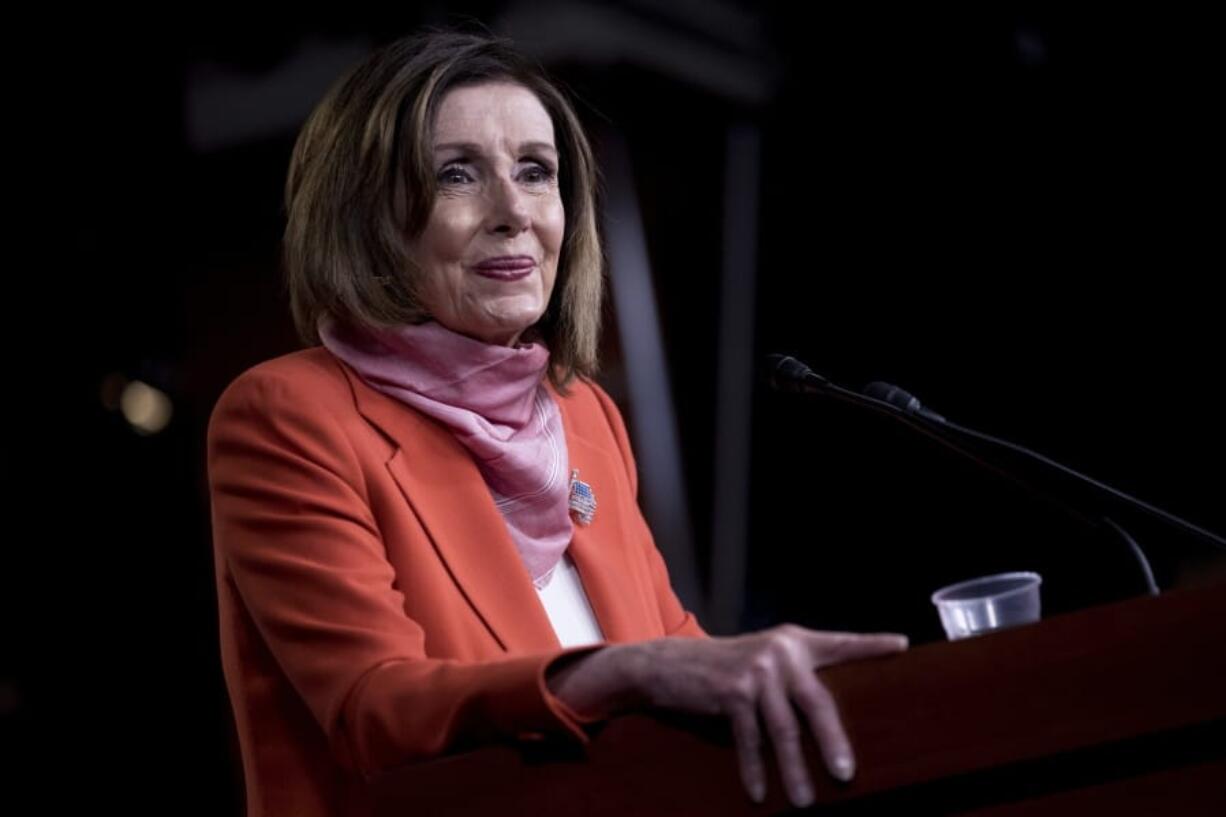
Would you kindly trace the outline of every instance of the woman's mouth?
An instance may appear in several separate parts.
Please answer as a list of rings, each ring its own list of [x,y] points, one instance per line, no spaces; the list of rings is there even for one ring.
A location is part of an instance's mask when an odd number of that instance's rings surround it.
[[[533,258],[526,256],[505,256],[486,259],[473,266],[473,270],[478,274],[491,279],[506,281],[512,281],[522,279],[531,273],[536,265]]]

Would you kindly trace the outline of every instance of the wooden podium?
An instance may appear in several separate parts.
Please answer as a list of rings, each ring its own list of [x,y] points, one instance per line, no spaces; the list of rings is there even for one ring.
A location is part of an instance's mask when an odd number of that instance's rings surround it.
[[[857,778],[849,784],[836,783],[817,762],[816,747],[806,746],[816,786],[815,813],[834,815],[947,814],[986,815],[1226,815],[1226,584],[1220,583],[1110,604],[1047,619],[1037,624],[956,642],[920,645],[902,655],[827,668],[820,673],[837,698],[858,758]],[[497,747],[399,769],[373,784],[377,815],[449,814],[590,817],[637,815],[767,815],[790,810],[776,770],[772,769],[767,803],[755,806],[743,793],[729,733],[721,721],[628,716],[605,723],[582,756],[562,756],[545,748],[535,757],[511,747]]]

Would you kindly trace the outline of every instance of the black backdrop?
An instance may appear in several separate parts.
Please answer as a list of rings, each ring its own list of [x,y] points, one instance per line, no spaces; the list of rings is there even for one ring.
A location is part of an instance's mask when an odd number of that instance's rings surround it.
[[[958,14],[798,11],[790,4],[730,4],[757,17],[780,81],[769,103],[748,107],[633,65],[555,67],[583,98],[585,115],[616,127],[630,146],[662,315],[700,563],[710,534],[724,137],[730,122],[756,122],[763,139],[755,352],[787,351],[848,386],[883,378],[903,385],[950,418],[1020,441],[1221,532],[1224,528],[1221,413],[1222,129],[1212,116],[1221,61],[1209,22],[1154,8],[1105,12],[1029,9]],[[261,75],[311,36],[385,41],[443,13],[438,5],[404,11],[265,21],[204,16],[171,25],[146,18],[65,19],[30,27],[11,98],[13,196],[19,213],[9,261],[12,370],[5,444],[11,520],[5,575],[5,717],[19,725],[20,758],[60,778],[43,796],[126,804],[126,812],[237,813],[236,764],[218,658],[202,452],[206,417],[222,387],[245,367],[295,346],[276,272],[281,190],[292,132],[206,153],[189,146],[184,101],[201,62]],[[840,406],[755,392],[747,628],[790,619],[826,629],[903,630],[917,642],[941,637],[927,594],[942,583],[995,570],[1036,569],[1045,575],[1044,604],[1053,613],[1139,592],[1140,579],[1123,546],[891,424]],[[114,372],[153,383],[173,397],[176,417],[163,434],[139,438],[98,399],[102,379]],[[1205,547],[1158,526],[1130,522],[1164,586],[1203,580],[1223,566]],[[493,21],[505,4],[475,3],[463,10]]]

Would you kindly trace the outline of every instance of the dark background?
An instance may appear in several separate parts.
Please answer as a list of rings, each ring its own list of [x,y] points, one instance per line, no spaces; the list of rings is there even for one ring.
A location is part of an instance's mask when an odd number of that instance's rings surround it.
[[[594,132],[614,130],[629,148],[648,243],[677,412],[697,561],[705,572],[711,533],[724,153],[728,126],[750,121],[762,136],[754,353],[791,352],[837,382],[857,387],[873,379],[897,382],[952,419],[1016,440],[1209,528],[1226,531],[1222,470],[1222,203],[1221,48],[1208,21],[1155,6],[1094,11],[1030,6],[972,12],[798,11],[792,4],[682,3],[668,13],[647,2],[592,3],[761,66],[771,88],[760,100],[737,100],[629,60],[596,66],[571,58],[545,62],[573,89]],[[72,796],[137,812],[239,814],[242,790],[220,666],[203,450],[206,419],[223,386],[251,364],[297,348],[277,270],[282,184],[296,125],[222,145],[203,145],[189,115],[191,94],[219,70],[257,81],[290,60],[304,41],[386,43],[422,24],[473,16],[495,27],[506,12],[550,14],[554,7],[486,2],[264,20],[204,15],[171,23],[143,17],[57,20],[32,36],[9,97],[11,196],[18,212],[9,257],[11,379],[4,446],[10,518],[4,575],[5,646],[0,702],[23,761],[58,778],[40,790],[45,803]],[[1123,544],[877,416],[757,390],[754,397],[746,629],[792,619],[822,629],[906,631],[916,643],[943,637],[927,596],[941,584],[989,572],[1029,568],[1043,573],[1045,614],[1065,611],[1141,593],[1140,577]],[[1171,529],[1119,514],[1149,553],[1163,589],[1222,576],[1222,555]],[[162,433],[141,437],[100,396],[111,374],[152,383],[172,397],[175,415]],[[756,46],[685,17],[726,8],[755,21]],[[1061,487],[1084,510],[1097,500]]]

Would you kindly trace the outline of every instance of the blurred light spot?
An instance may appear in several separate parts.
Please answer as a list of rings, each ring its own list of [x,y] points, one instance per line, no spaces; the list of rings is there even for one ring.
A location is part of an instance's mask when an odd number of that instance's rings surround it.
[[[119,410],[122,393],[128,382],[126,377],[119,373],[110,373],[103,379],[100,389],[100,396],[102,404],[107,410],[114,411]]]
[[[1020,27],[1015,32],[1015,45],[1020,62],[1025,65],[1033,67],[1045,64],[1048,58],[1046,45],[1042,36],[1037,30],[1027,27]]]
[[[154,434],[164,429],[171,419],[172,409],[170,400],[163,392],[140,381],[132,381],[123,388],[120,404],[124,417],[137,432],[143,434]]]
[[[0,680],[0,717],[11,717],[16,714],[20,707],[21,697],[16,683],[9,679]]]

